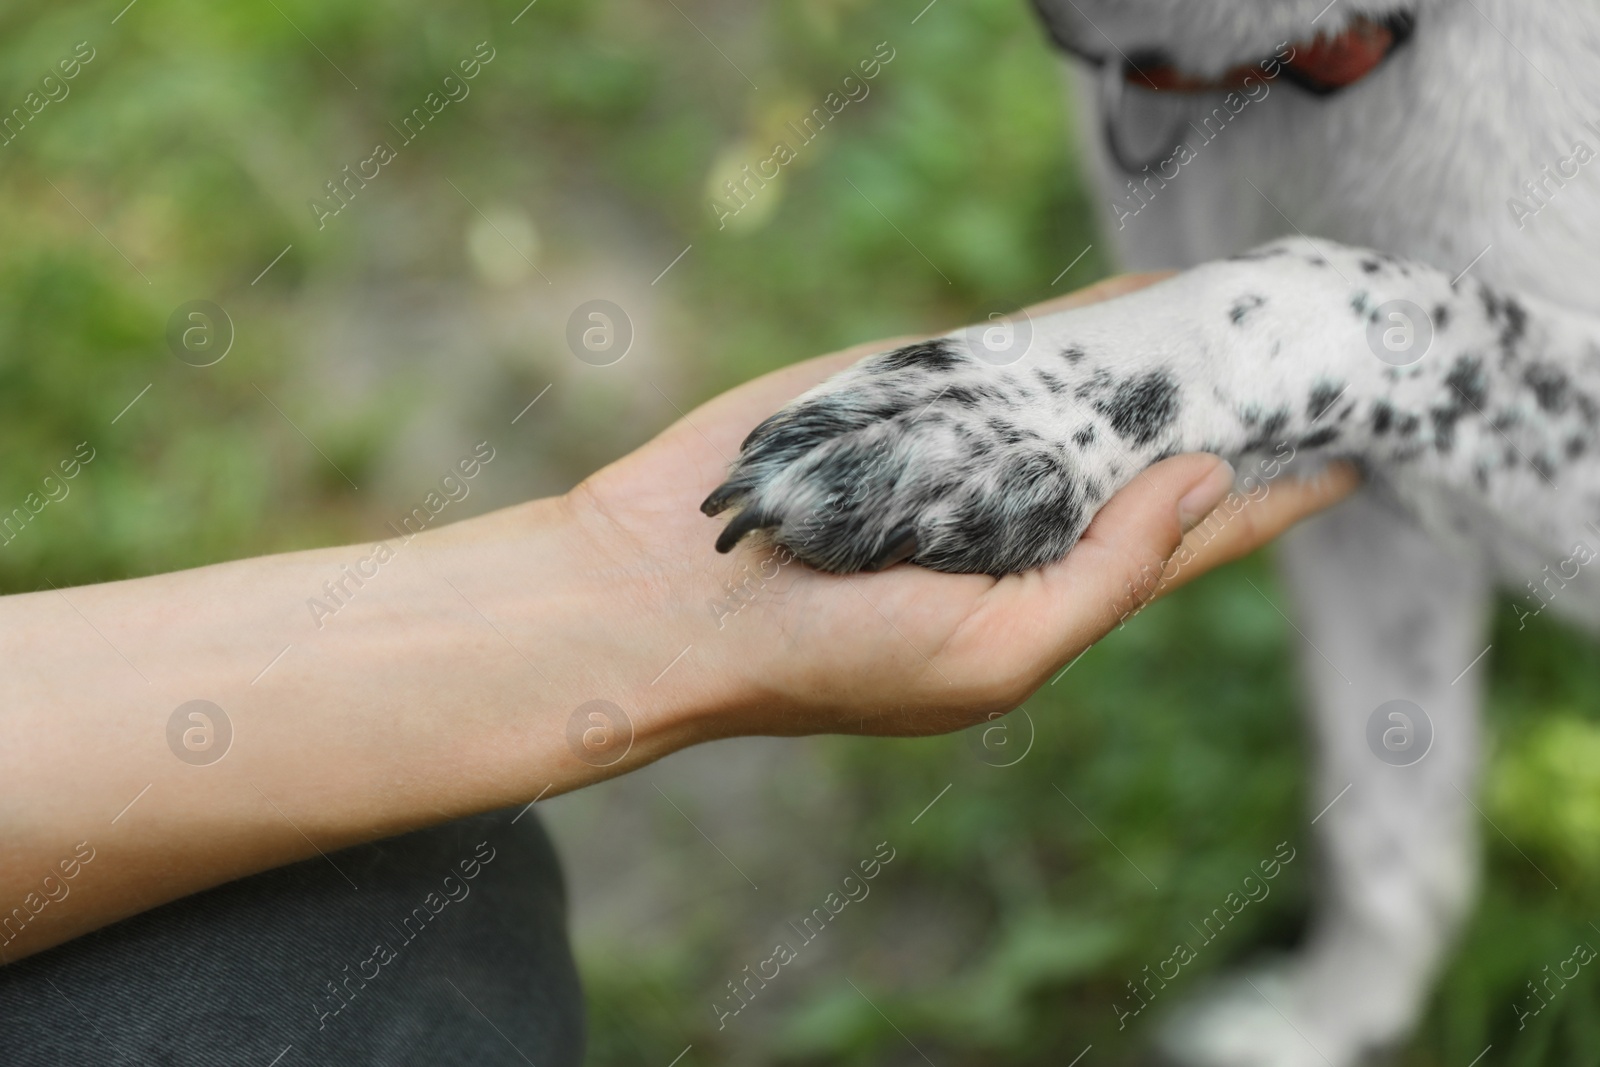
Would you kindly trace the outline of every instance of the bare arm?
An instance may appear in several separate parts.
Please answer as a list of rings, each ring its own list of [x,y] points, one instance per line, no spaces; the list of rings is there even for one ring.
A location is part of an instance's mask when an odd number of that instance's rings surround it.
[[[695,511],[752,425],[784,402],[870,349],[864,348],[790,367],[721,396],[563,497],[526,504],[404,539],[391,536],[382,563],[373,543],[266,557],[123,582],[0,598],[0,654],[8,684],[0,716],[0,957],[8,962],[134,913],[249,873],[476,811],[557,794],[637,767],[701,740],[741,734],[835,732],[914,734],[958,728],[1010,707],[1115,624],[1141,567],[1169,557],[1182,536],[1179,500],[1199,519],[1228,488],[1211,458],[1182,456],[1158,465],[1108,505],[1070,558],[1045,570],[1001,579],[933,574],[910,566],[850,579],[808,571],[752,544],[724,557],[711,550],[718,524]],[[1249,507],[1182,572],[1183,581],[1248,550],[1353,487],[1346,472],[1314,484],[1286,483]],[[346,592],[337,614],[317,617],[306,605],[331,580]],[[179,707],[198,699],[222,709],[196,720]]]

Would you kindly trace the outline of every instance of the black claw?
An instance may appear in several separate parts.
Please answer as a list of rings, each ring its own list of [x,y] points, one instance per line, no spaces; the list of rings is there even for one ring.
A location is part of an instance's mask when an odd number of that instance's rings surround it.
[[[700,509],[705,515],[714,517],[724,511],[736,501],[740,496],[744,495],[745,490],[732,487],[730,483],[724,483],[712,492],[700,505]]]
[[[908,559],[914,555],[918,547],[917,533],[914,526],[906,525],[895,530],[886,540],[886,547],[876,558],[869,563],[866,569],[876,571],[885,569]]]
[[[781,520],[777,519],[752,508],[747,508],[734,517],[718,538],[715,545],[716,551],[725,554],[732,550],[747,533],[760,528],[779,525]]]

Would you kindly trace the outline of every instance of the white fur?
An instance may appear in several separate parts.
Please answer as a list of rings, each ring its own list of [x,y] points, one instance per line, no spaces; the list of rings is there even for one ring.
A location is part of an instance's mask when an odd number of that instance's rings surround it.
[[[1226,1065],[1351,1064],[1368,1049],[1399,1041],[1409,1030],[1470,898],[1480,818],[1467,802],[1476,776],[1476,712],[1485,664],[1454,681],[1485,646],[1486,595],[1480,575],[1491,563],[1515,596],[1564,555],[1559,543],[1593,508],[1593,475],[1586,471],[1560,489],[1570,512],[1558,522],[1557,545],[1531,551],[1516,531],[1525,512],[1510,500],[1498,500],[1468,545],[1421,541],[1388,511],[1361,498],[1290,536],[1282,552],[1302,631],[1355,684],[1347,684],[1315,650],[1303,650],[1318,741],[1319,769],[1308,795],[1317,809],[1349,785],[1350,791],[1317,824],[1328,873],[1316,935],[1304,953],[1258,983],[1275,1004],[1243,983],[1179,1017],[1164,1035],[1167,1052],[1188,1063]],[[1370,78],[1329,99],[1316,99],[1280,83],[1248,110],[1119,230],[1113,202],[1126,185],[1096,138],[1084,138],[1103,192],[1106,227],[1129,269],[1182,268],[1295,230],[1419,259],[1454,274],[1479,257],[1470,276],[1541,297],[1575,311],[1600,312],[1600,168],[1583,170],[1520,227],[1508,200],[1533,203],[1519,187],[1581,142],[1600,150],[1600,136],[1584,122],[1600,122],[1600,6],[1580,0],[1429,0],[1418,5],[1415,37]],[[1125,50],[1156,43],[1196,68],[1220,69],[1303,35],[1324,0],[1077,0],[1077,6]],[[1442,745],[1414,768],[1390,768],[1367,752],[1361,732],[1373,706],[1403,696],[1430,710]],[[1586,575],[1552,606],[1593,626],[1600,623],[1600,591]],[[1096,78],[1079,74],[1081,129],[1097,130]],[[1439,511],[1426,486],[1402,475],[1400,493],[1417,507]],[[1318,24],[1395,8],[1339,2]],[[1396,640],[1414,626],[1426,630],[1426,640]]]
[[[872,357],[804,395],[757,430],[707,510],[742,505],[723,541],[766,527],[808,563],[846,572],[907,558],[939,569],[1006,573],[1058,558],[1109,495],[1162,455],[1207,449],[1228,456],[1244,474],[1288,446],[1303,466],[1341,455],[1365,465],[1370,488],[1287,538],[1283,556],[1299,615],[1319,756],[1309,799],[1325,811],[1314,827],[1325,864],[1311,940],[1300,953],[1199,999],[1169,1022],[1162,1041],[1168,1056],[1197,1067],[1350,1067],[1406,1037],[1470,903],[1477,861],[1477,718],[1491,580],[1524,594],[1582,545],[1600,549],[1600,159],[1566,179],[1532,218],[1508,204],[1580,142],[1600,149],[1600,6],[1589,0],[1335,0],[1040,0],[1057,37],[1113,59],[1159,51],[1190,71],[1214,75],[1365,15],[1415,14],[1415,36],[1364,80],[1319,99],[1279,79],[1226,119],[1185,164],[1134,200],[1096,135],[1085,138],[1102,186],[1105,223],[1128,268],[1191,268],[1171,280],[1110,302],[1032,321],[1032,344],[1019,359],[987,359],[969,333]],[[1223,94],[1151,95],[1129,88],[1113,129],[1120,144],[1153,147],[1224,102]],[[1366,721],[1382,702],[1413,700],[1434,723],[1434,748],[1413,766],[1391,767],[1368,748]],[[1409,299],[1438,319],[1432,349],[1412,367],[1380,361],[1367,336],[1377,305]],[[1600,565],[1562,586],[1551,609],[1600,627]],[[1083,129],[1100,130],[1092,75],[1082,84]]]

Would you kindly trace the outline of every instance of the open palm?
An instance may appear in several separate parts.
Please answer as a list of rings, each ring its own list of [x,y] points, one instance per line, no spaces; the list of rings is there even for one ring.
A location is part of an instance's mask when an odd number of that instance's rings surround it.
[[[941,573],[905,564],[877,573],[839,575],[816,572],[766,544],[748,541],[725,557],[712,548],[724,521],[703,516],[695,505],[720,482],[749,429],[797,395],[863,356],[895,346],[891,340],[793,365],[731,390],[696,409],[642,448],[586,480],[567,499],[609,566],[622,567],[645,593],[639,610],[676,620],[662,650],[677,641],[693,646],[697,669],[725,687],[729,734],[841,732],[918,735],[962,728],[1017,705],[1057,669],[1110,630],[1133,605],[1129,593],[1143,566],[1159,565],[1177,549],[1183,536],[1177,503],[1192,490],[1207,498],[1200,515],[1219,502],[1229,486],[1227,471],[1213,456],[1178,456],[1153,466],[1110,500],[1066,559],[1037,571],[1003,577]],[[1341,498],[1355,486],[1354,473],[1340,469],[1310,483],[1286,483],[1243,511],[1185,567],[1171,588],[1265,542],[1300,518]],[[1054,310],[1115,297],[1155,278],[1117,277],[1035,311]]]

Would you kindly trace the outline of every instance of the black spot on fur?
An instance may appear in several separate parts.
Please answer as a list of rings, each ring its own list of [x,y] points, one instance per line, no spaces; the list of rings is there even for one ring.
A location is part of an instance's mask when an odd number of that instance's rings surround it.
[[[1234,325],[1241,325],[1250,313],[1263,306],[1266,302],[1264,297],[1257,295],[1247,295],[1236,301],[1229,311],[1229,317]]]
[[[1096,404],[1097,409],[1108,418],[1114,431],[1124,438],[1141,445],[1150,443],[1175,420],[1178,410],[1178,386],[1166,373],[1157,371],[1122,381],[1111,395]]]
[[[1052,395],[1059,395],[1067,391],[1067,384],[1055,375],[1044,369],[1037,369],[1035,375]]]
[[[1587,426],[1593,427],[1600,423],[1600,407],[1588,393],[1579,392],[1574,396],[1579,411]]]
[[[917,556],[918,561],[936,569],[988,573],[998,576],[1036,567],[1063,555],[1083,520],[1083,487],[1062,463],[1046,452],[1035,452],[1009,461],[999,469],[994,493],[965,499],[955,510],[951,525],[961,531],[961,537],[935,546]]]
[[[1263,415],[1259,410],[1243,413],[1241,417],[1247,426],[1255,429],[1254,433],[1245,443],[1242,450],[1247,452],[1260,451],[1283,443],[1283,431],[1290,421],[1291,413],[1288,409],[1279,409]]]
[[[1448,454],[1453,450],[1455,439],[1455,426],[1465,413],[1465,409],[1458,405],[1431,408],[1429,414],[1433,423],[1435,449],[1441,454]]]
[[[1479,414],[1487,400],[1487,392],[1482,371],[1482,361],[1474,356],[1459,356],[1445,378],[1446,392],[1443,402],[1429,409],[1429,415],[1433,425],[1435,449],[1441,454],[1448,454],[1454,449],[1456,424],[1470,412]]]
[[[951,385],[942,390],[938,397],[941,402],[948,401],[960,407],[970,408],[980,404],[980,398],[975,390],[966,386],[958,385]]]
[[[1388,401],[1381,400],[1374,403],[1372,414],[1372,431],[1376,437],[1386,434],[1394,423],[1395,409]]]
[[[1408,414],[1401,417],[1397,425],[1397,431],[1400,436],[1405,437],[1411,436],[1417,433],[1421,425],[1421,420],[1419,416],[1412,414]]]
[[[1307,406],[1306,414],[1309,419],[1315,420],[1321,417],[1339,398],[1347,386],[1343,383],[1324,382],[1317,383],[1313,388]]]
[[[1471,356],[1459,356],[1455,362],[1446,378],[1446,385],[1472,407],[1481,409],[1486,401],[1487,396],[1481,360]]]
[[[1094,442],[1096,436],[1096,432],[1094,426],[1087,426],[1076,433],[1073,437],[1074,442],[1081,447],[1086,447]]]
[[[1526,337],[1528,318],[1527,312],[1514,295],[1499,296],[1487,286],[1481,286],[1479,295],[1489,322],[1500,325],[1499,343],[1508,358],[1513,357],[1515,347]]]
[[[879,365],[886,369],[895,370],[913,368],[937,371],[950,370],[960,365],[961,359],[956,355],[953,344],[946,340],[932,340],[905,346],[877,357]]]
[[[1331,443],[1339,438],[1341,432],[1335,427],[1325,427],[1308,434],[1300,440],[1300,447],[1315,448]]]
[[[1499,303],[1497,295],[1487,286],[1480,283],[1478,290],[1478,296],[1486,318],[1492,322],[1497,321],[1499,316]]]
[[[1103,395],[1112,388],[1114,381],[1113,377],[1107,369],[1101,367],[1095,369],[1088,379],[1079,384],[1075,391],[1075,396],[1081,400]]]
[[[1582,438],[1574,437],[1566,441],[1565,450],[1565,454],[1568,460],[1575,460],[1581,456],[1586,450],[1586,443]]]
[[[1537,403],[1543,411],[1556,414],[1564,413],[1571,405],[1571,379],[1564,371],[1548,363],[1530,363],[1524,370],[1523,381],[1533,392]]]
[[[1070,364],[1075,365],[1085,358],[1086,354],[1085,350],[1081,347],[1076,345],[1068,345],[1062,349],[1061,356]]]
[[[1447,326],[1450,320],[1450,310],[1446,305],[1441,303],[1436,305],[1432,310],[1431,317],[1434,327],[1437,332],[1442,332]]]
[[[1379,272],[1382,266],[1377,260],[1370,258],[1365,258],[1360,261],[1360,266],[1363,271],[1368,274],[1375,274]]]
[[[986,419],[986,424],[1005,444],[1017,444],[1029,437],[1035,435],[1023,430],[1015,425],[994,417]]]
[[[805,451],[822,440],[853,430],[866,421],[856,411],[837,401],[820,400],[805,407],[778,412],[757,425],[741,444],[741,452],[748,452],[759,445],[763,458],[786,459]]]
[[[1414,462],[1424,454],[1425,448],[1420,445],[1413,445],[1397,449],[1392,456],[1393,462],[1402,464]]]

